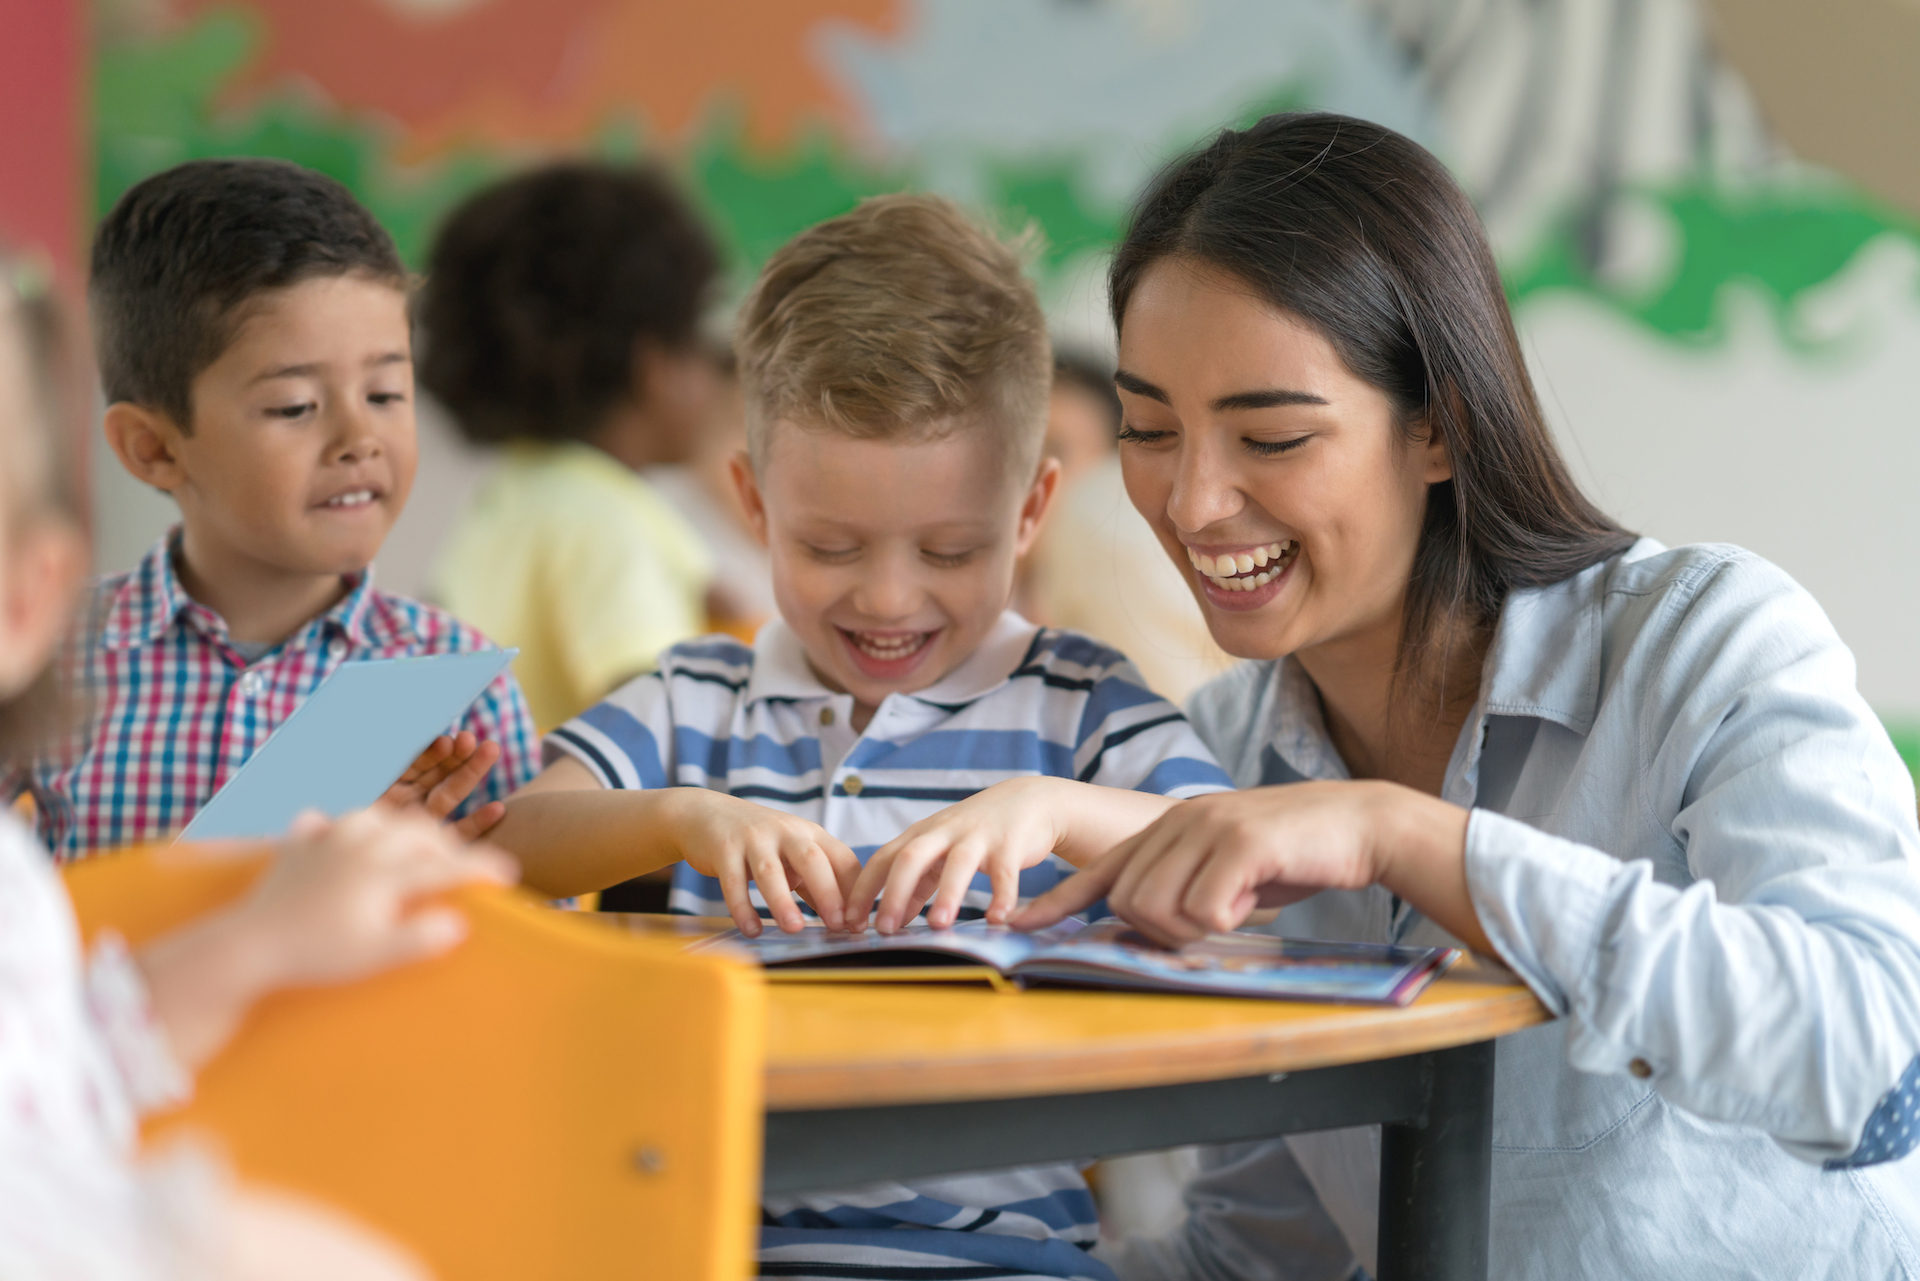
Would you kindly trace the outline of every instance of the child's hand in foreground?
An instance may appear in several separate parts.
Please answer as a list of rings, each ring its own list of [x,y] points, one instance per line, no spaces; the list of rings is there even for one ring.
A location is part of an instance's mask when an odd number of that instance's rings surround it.
[[[424,817],[370,809],[332,822],[313,814],[301,816],[252,891],[239,904],[155,942],[140,954],[156,1010],[183,1062],[196,1066],[221,1046],[256,1000],[277,989],[348,982],[449,951],[465,937],[465,922],[456,909],[428,901],[449,890],[472,882],[513,883],[518,871],[509,857],[488,847],[463,845],[442,825]]]
[[[1072,789],[1085,787],[1066,780],[1038,776],[1013,779],[994,785],[916,823],[873,854],[847,894],[846,914],[849,922],[865,922],[877,899],[879,907],[875,927],[885,934],[897,931],[927,906],[927,923],[938,929],[952,926],[977,873],[985,872],[993,890],[986,920],[1004,924],[1019,904],[1019,872],[1042,862],[1068,840],[1064,820],[1075,798]]]
[[[798,932],[806,922],[793,897],[797,887],[828,928],[842,929],[842,886],[850,884],[860,872],[859,860],[848,847],[813,822],[718,792],[697,788],[675,788],[657,794],[664,800],[671,798],[674,839],[682,858],[698,872],[718,880],[733,920],[743,933],[757,938],[763,924],[749,897],[749,883],[757,883],[775,921],[784,932]]]
[[[423,751],[378,802],[384,807],[402,810],[420,809],[435,819],[445,819],[481,784],[501,757],[501,748],[496,742],[479,740],[473,732],[464,730],[455,735],[441,735]],[[452,826],[463,840],[477,840],[498,824],[506,811],[502,801],[489,802]]]

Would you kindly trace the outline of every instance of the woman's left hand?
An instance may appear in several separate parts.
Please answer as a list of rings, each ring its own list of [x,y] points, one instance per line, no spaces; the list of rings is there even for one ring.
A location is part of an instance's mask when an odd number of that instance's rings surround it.
[[[1019,929],[1042,928],[1105,897],[1114,913],[1162,944],[1176,945],[1239,926],[1256,909],[1285,906],[1325,889],[1359,889],[1383,883],[1477,950],[1492,951],[1470,902],[1465,877],[1465,837],[1468,811],[1399,785],[1377,782],[1307,782],[1198,797],[1184,802],[1034,902],[1011,922]]]

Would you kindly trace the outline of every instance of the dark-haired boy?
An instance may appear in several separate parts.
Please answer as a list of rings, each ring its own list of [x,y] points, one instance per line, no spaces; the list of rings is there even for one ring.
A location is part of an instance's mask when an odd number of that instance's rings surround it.
[[[691,207],[657,169],[568,163],[524,173],[476,195],[449,217],[432,252],[420,310],[427,344],[420,377],[475,443],[506,445],[503,456],[445,542],[435,577],[436,599],[520,653],[515,666],[538,724],[551,729],[577,714],[624,680],[651,669],[662,649],[705,631],[711,562],[700,535],[639,473],[641,468],[683,460],[721,407],[722,377],[697,328],[717,266],[716,250]]]
[[[328,675],[344,662],[473,650],[490,642],[444,613],[374,589],[369,566],[409,495],[417,460],[405,271],[387,234],[339,183],[289,163],[261,160],[206,160],[181,165],[132,187],[100,226],[92,253],[91,314],[106,397],[105,437],[129,473],[175,498],[183,518],[134,570],[96,582],[64,660],[86,718],[62,750],[34,763],[29,780],[42,837],[62,859],[163,837],[179,829]],[[432,747],[389,798],[419,800],[443,815],[465,799],[473,831],[533,769],[532,723],[514,680],[505,675],[486,690],[455,734]]]

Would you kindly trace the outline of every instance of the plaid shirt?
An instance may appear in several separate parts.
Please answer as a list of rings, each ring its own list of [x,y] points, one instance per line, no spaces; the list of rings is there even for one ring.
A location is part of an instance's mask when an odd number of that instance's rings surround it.
[[[83,722],[65,744],[5,779],[8,795],[31,791],[40,837],[61,861],[170,836],[188,820],[338,666],[345,662],[469,651],[491,647],[484,636],[439,610],[373,589],[371,570],[359,576],[345,598],[253,663],[233,646],[224,619],[186,595],[173,568],[177,529],[160,542],[131,573],[98,579],[61,660]],[[459,726],[502,746],[502,760],[469,800],[467,808],[503,797],[532,777],[537,768],[537,739],[528,709],[510,672],[484,690]]]

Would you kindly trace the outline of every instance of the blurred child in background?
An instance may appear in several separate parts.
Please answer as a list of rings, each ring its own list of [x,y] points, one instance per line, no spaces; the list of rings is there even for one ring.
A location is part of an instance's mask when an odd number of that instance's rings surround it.
[[[174,498],[182,517],[133,571],[96,582],[60,665],[85,711],[73,734],[4,781],[8,794],[30,787],[42,838],[62,859],[165,837],[178,830],[341,663],[486,649],[488,639],[440,611],[374,589],[370,565],[410,495],[417,459],[406,273],[389,236],[339,182],[281,160],[232,159],[193,161],[142,181],[123,196],[96,231],[89,289],[110,448],[132,476]],[[497,801],[533,773],[533,724],[511,675],[484,690],[454,737],[432,747],[400,788],[442,814],[472,792],[469,834],[498,818]]]
[[[110,934],[83,956],[73,915],[46,855],[16,816],[0,808],[0,1277],[84,1281],[324,1281],[337,1277],[384,1281],[423,1277],[418,1265],[337,1214],[289,1195],[232,1185],[214,1160],[180,1147],[137,1162],[135,1125],[140,1112],[180,1103],[191,1090],[191,1071],[218,1051],[256,1000],[277,988],[349,981],[454,947],[465,927],[456,912],[419,901],[467,881],[512,879],[511,864],[496,852],[463,848],[451,833],[422,818],[366,813],[334,823],[307,821],[281,846],[270,870],[243,901],[153,942],[135,955]],[[45,307],[22,305],[0,259],[0,599],[0,761],[33,748],[52,708],[41,673],[61,636],[87,557],[57,449],[59,415],[41,339],[47,331]]]
[[[700,535],[712,558],[714,572],[707,603],[709,627],[750,643],[759,626],[777,613],[769,555],[756,539],[732,476],[732,460],[746,449],[744,407],[732,350],[715,349],[715,361],[725,380],[713,424],[697,441],[687,462],[649,467],[644,476]]]
[[[699,536],[640,474],[645,467],[687,459],[717,414],[725,382],[697,329],[717,268],[717,252],[695,214],[659,171],[563,163],[521,175],[475,195],[451,215],[433,248],[420,313],[424,331],[423,385],[449,408],[469,441],[508,447],[443,548],[434,586],[439,603],[521,652],[515,668],[540,726],[557,726],[630,677],[652,669],[660,650],[705,631],[711,562]]]
[[[1048,454],[1062,459],[1062,489],[1038,541],[1023,566],[1020,592],[1036,621],[1088,633],[1128,655],[1154,691],[1176,703],[1234,662],[1213,640],[1180,572],[1161,554],[1154,533],[1127,498],[1116,448],[1122,409],[1113,382],[1113,364],[1081,353],[1057,356],[1046,437]]]

